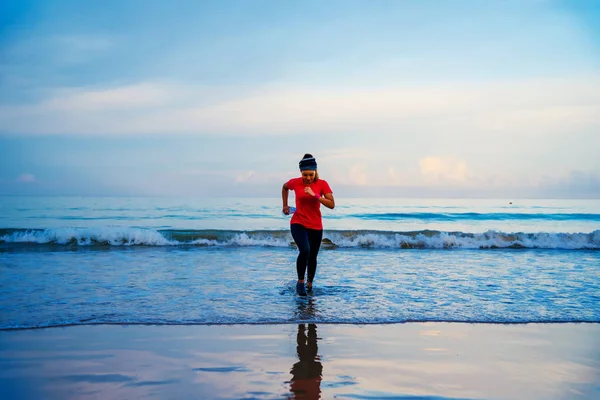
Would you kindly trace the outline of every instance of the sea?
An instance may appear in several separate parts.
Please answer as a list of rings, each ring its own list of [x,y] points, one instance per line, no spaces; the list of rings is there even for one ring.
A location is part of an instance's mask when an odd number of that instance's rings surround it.
[[[8,330],[96,324],[137,324],[182,325],[316,323],[343,324],[387,324],[411,322],[526,323],[600,322],[600,200],[569,200],[336,198],[336,207],[332,210],[322,207],[324,232],[313,293],[301,297],[295,292],[297,251],[289,231],[290,217],[281,213],[281,197],[259,198],[29,197],[0,197],[0,330]]]

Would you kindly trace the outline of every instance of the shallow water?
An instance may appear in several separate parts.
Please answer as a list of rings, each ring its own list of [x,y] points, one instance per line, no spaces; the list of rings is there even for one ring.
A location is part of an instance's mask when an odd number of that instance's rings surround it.
[[[15,250],[2,253],[2,280],[0,325],[4,328],[35,327],[69,324],[114,323],[212,324],[217,323],[279,323],[305,321],[320,323],[393,323],[411,321],[515,322],[600,322],[600,254],[595,251],[525,250],[381,250],[339,249],[322,251],[313,293],[304,299],[295,293],[295,249],[250,247],[218,248],[147,248],[134,248],[67,250],[38,252]]]
[[[295,294],[295,261],[297,253],[288,231],[289,217],[283,216],[277,206],[258,205],[264,200],[217,202],[211,199],[192,202],[170,199],[61,198],[0,198],[3,212],[0,221],[0,329],[29,328],[74,324],[125,323],[190,324],[255,324],[301,322],[370,324],[415,321],[449,321],[502,323],[525,322],[600,322],[600,245],[599,214],[593,212],[598,201],[541,201],[498,213],[498,209],[508,207],[505,201],[475,201],[459,206],[456,200],[439,200],[434,204],[413,200],[354,200],[334,210],[323,210],[326,226],[314,291],[306,299]],[[495,231],[510,224],[532,229]],[[346,229],[351,222],[356,229]]]

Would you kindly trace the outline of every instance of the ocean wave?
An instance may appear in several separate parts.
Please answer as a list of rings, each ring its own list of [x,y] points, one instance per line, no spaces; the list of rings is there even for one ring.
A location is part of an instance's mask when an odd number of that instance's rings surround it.
[[[82,246],[99,245],[125,246],[138,245],[160,246],[173,245],[177,245],[177,242],[168,239],[159,232],[151,229],[129,228],[104,227],[102,228],[72,228],[42,229],[0,229],[0,243],[25,244],[49,244]]]
[[[5,246],[18,245],[54,245],[74,247],[85,246],[189,246],[289,247],[295,245],[288,230],[263,230],[247,231],[225,230],[159,230],[138,228],[102,227],[98,228],[17,229],[0,229],[0,243]],[[325,230],[323,241],[323,248],[426,249],[473,249],[518,248],[529,249],[600,250],[600,229],[587,233],[555,233],[539,232],[527,233],[523,232],[511,233],[490,230],[482,233],[452,232],[425,230],[405,232],[362,230]]]

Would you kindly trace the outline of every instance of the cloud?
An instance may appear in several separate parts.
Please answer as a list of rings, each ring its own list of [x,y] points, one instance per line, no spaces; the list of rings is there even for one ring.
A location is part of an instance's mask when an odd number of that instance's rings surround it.
[[[397,181],[398,177],[398,174],[395,169],[396,168],[390,167],[388,169],[388,177],[391,182],[393,182]]]
[[[538,186],[539,191],[546,194],[549,197],[562,197],[585,198],[600,198],[600,170],[589,171],[573,170],[559,177],[544,177],[541,181]]]
[[[338,147],[338,148],[326,150],[321,152],[319,156],[319,160],[325,160],[328,162],[337,162],[345,160],[362,160],[367,159],[372,156],[372,152],[370,150],[362,148]]]
[[[39,111],[52,110],[72,113],[75,112],[94,112],[107,110],[124,111],[130,111],[142,108],[149,108],[169,104],[176,96],[173,89],[167,86],[157,84],[143,83],[139,84],[119,87],[110,89],[74,90],[67,90],[62,94],[48,100],[40,105]]]
[[[585,78],[518,81],[494,83],[438,85],[398,85],[388,88],[331,86],[318,87],[277,84],[238,89],[185,85],[176,83],[144,82],[119,87],[105,88],[56,89],[51,97],[32,105],[0,107],[0,120],[5,130],[23,134],[130,134],[134,135],[176,133],[195,134],[218,133],[260,135],[298,134],[306,132],[392,134],[402,131],[420,129],[458,133],[466,131],[498,132],[511,137],[524,134],[541,134],[600,126],[600,76]]]
[[[33,174],[29,173],[21,173],[16,179],[17,182],[28,183],[32,183],[37,182],[37,180],[35,176]]]
[[[255,172],[253,171],[246,171],[246,172],[238,174],[235,179],[235,182],[238,183],[247,182],[253,179],[255,175]]]
[[[423,185],[423,181],[422,177],[417,167],[411,166],[408,168],[399,169],[394,166],[388,166],[386,170],[377,175],[379,179],[375,181],[377,185],[392,186],[402,187]]]
[[[466,182],[469,177],[469,170],[465,161],[455,159],[451,157],[438,157],[431,156],[423,158],[419,161],[420,171],[422,175],[428,183],[437,183],[447,181]]]
[[[374,182],[370,180],[370,176],[367,171],[367,163],[359,163],[350,165],[346,168],[338,168],[334,169],[331,173],[331,177],[328,181],[344,185],[363,186],[370,185],[374,183]]]
[[[251,184],[282,183],[289,178],[285,172],[273,171],[275,172],[260,170],[262,171],[253,170],[233,169],[229,170],[209,169],[185,169],[174,174],[168,173],[155,177],[157,179],[162,179],[166,181],[176,181],[181,180],[188,182],[189,178],[202,180],[208,185],[212,185],[216,183],[229,185],[233,183],[238,184],[247,183]]]

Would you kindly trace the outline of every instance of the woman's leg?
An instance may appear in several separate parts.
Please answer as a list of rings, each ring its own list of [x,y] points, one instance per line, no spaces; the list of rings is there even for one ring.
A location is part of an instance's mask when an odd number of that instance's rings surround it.
[[[323,235],[323,230],[317,230],[307,229],[307,233],[309,245],[308,266],[307,286],[308,288],[312,287],[312,282],[315,276],[317,267],[317,258],[321,243]]]
[[[309,238],[308,231],[305,227],[299,224],[291,224],[291,233],[294,240],[298,248],[299,252],[296,263],[298,279],[299,282],[303,282],[305,275],[309,258],[311,251],[311,247],[309,242]]]

